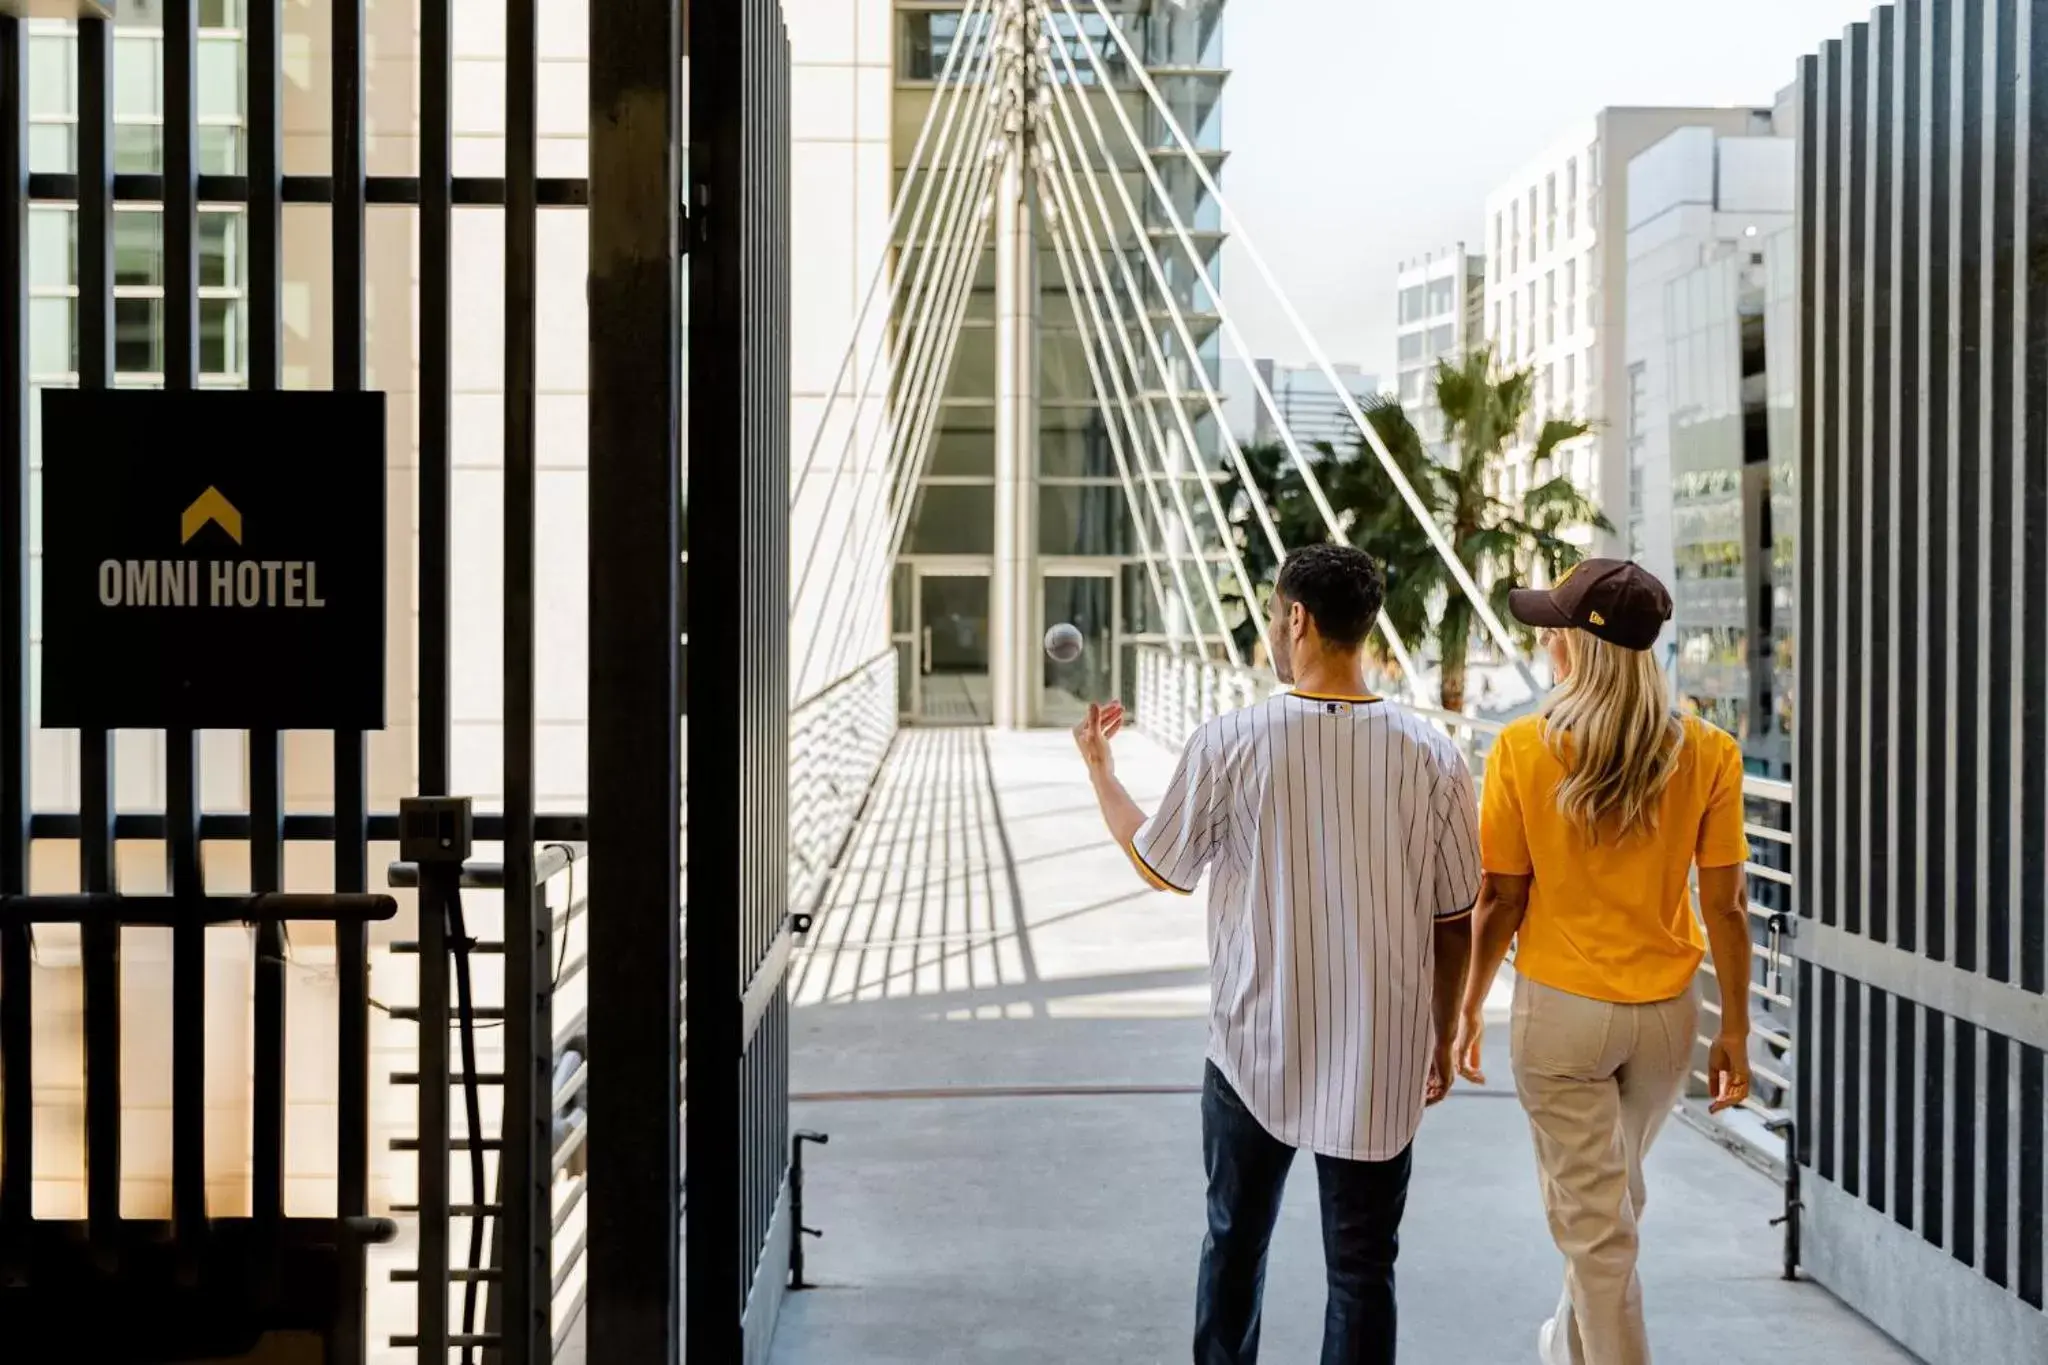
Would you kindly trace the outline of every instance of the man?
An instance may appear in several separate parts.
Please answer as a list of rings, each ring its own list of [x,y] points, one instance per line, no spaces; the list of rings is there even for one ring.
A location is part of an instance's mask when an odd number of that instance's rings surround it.
[[[1198,1279],[1194,1357],[1198,1365],[1252,1365],[1258,1356],[1264,1265],[1285,1179],[1297,1148],[1316,1154],[1328,1282],[1323,1365],[1376,1365],[1396,1359],[1395,1262],[1414,1139],[1424,1107],[1441,1099],[1452,1083],[1451,1047],[1480,874],[1473,779],[1456,749],[1421,718],[1366,694],[1360,651],[1384,598],[1381,571],[1368,555],[1346,546],[1318,545],[1293,552],[1280,569],[1266,641],[1277,676],[1296,690],[1206,723],[1189,742],[1157,814],[1148,819],[1116,778],[1109,743],[1125,719],[1121,706],[1094,707],[1074,731],[1110,831],[1154,887],[1190,894],[1205,866],[1217,869],[1208,904],[1212,1007],[1202,1108],[1209,1219]]]

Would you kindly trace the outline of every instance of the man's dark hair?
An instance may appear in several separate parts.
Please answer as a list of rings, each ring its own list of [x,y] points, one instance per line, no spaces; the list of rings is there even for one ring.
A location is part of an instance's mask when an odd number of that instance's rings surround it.
[[[1348,545],[1326,543],[1300,547],[1287,555],[1278,575],[1277,593],[1288,602],[1303,605],[1323,639],[1340,649],[1353,650],[1361,646],[1373,626],[1384,601],[1385,583],[1381,567],[1370,554]]]

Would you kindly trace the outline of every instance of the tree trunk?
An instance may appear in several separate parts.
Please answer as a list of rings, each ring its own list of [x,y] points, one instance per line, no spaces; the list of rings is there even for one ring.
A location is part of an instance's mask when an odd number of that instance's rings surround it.
[[[1446,603],[1443,615],[1439,643],[1441,661],[1440,704],[1445,711],[1463,714],[1465,702],[1467,662],[1472,616],[1470,605],[1460,596]]]
[[[1445,711],[1458,714],[1463,714],[1465,694],[1465,665],[1460,661],[1454,668],[1447,663],[1443,670],[1440,691],[1440,704]]]

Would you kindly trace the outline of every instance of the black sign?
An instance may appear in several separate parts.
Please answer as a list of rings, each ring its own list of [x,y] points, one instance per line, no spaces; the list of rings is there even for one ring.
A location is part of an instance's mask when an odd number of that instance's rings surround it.
[[[384,724],[386,569],[384,396],[355,393],[121,390],[90,393],[51,389],[42,393],[42,725],[51,728],[379,729]]]

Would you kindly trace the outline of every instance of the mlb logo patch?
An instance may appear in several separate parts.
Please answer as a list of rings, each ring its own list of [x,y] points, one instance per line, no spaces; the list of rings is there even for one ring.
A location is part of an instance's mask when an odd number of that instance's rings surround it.
[[[1326,715],[1336,716],[1348,714],[1352,708],[1349,703],[1334,701],[1327,701],[1323,704]]]

